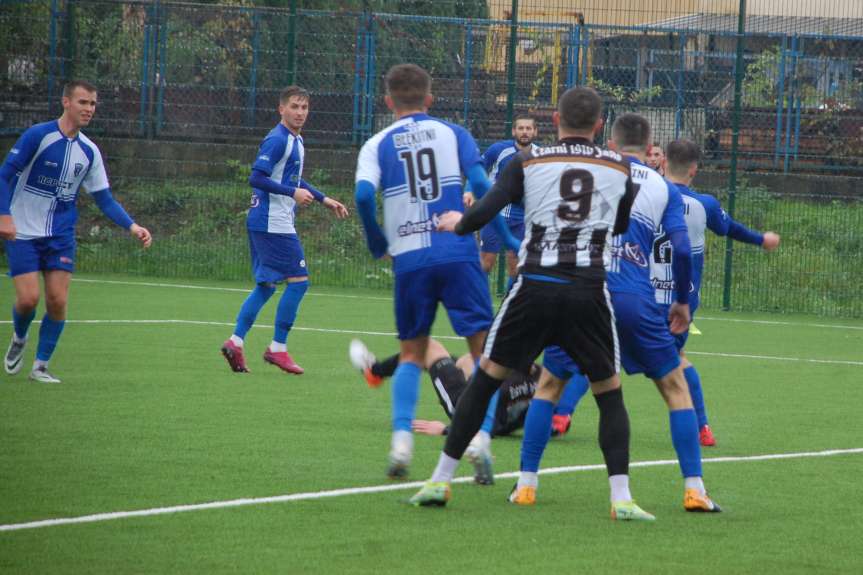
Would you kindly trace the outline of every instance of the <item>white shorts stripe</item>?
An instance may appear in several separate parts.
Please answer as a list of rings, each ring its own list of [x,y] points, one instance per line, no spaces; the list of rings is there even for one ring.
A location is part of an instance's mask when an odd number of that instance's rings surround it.
[[[486,340],[483,353],[486,357],[490,357],[497,331],[511,301],[515,297],[523,283],[523,276],[519,274],[509,293],[504,300],[495,318]]]

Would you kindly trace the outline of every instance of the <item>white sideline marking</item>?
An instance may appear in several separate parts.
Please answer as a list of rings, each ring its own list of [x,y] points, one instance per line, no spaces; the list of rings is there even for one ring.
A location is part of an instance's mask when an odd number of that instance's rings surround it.
[[[140,282],[113,280],[86,279],[73,277],[74,282],[136,286],[205,290],[244,293],[250,293],[251,289],[213,286],[151,282]],[[783,326],[812,327],[832,329],[858,330],[863,331],[863,326],[853,326],[837,324],[812,324],[804,322],[796,322],[773,320],[757,320],[737,318],[724,318],[712,316],[699,316],[698,320],[717,321]],[[317,293],[308,291],[307,296],[344,298],[349,299],[364,299],[376,301],[392,301],[393,297],[383,297],[359,295]]]
[[[832,324],[813,324],[802,322],[796,322],[772,320],[759,320],[735,318],[727,318],[704,316],[698,316],[698,321],[704,320],[709,321],[718,321],[742,323],[747,323],[765,325],[788,326],[825,328],[836,329],[859,330],[863,331],[863,326],[855,326]]]
[[[139,282],[112,280],[98,280],[92,279],[73,278],[73,282],[121,285],[154,287],[167,288],[190,289],[242,293],[249,293],[253,290],[242,288],[233,288],[213,286],[206,286],[186,284],[163,283],[153,282]],[[305,296],[322,297],[332,297],[350,299],[359,299],[381,301],[392,301],[392,297],[382,297],[359,295],[337,294],[332,294],[312,292],[307,292]]]
[[[40,520],[22,523],[0,525],[0,532],[24,530],[72,524],[93,523],[126,518],[164,515],[212,509],[216,509],[330,498],[345,496],[407,490],[421,487],[424,482],[408,482],[410,483],[391,484],[363,487],[346,488],[324,491],[288,494],[268,497],[246,498],[128,511],[101,513],[83,516]],[[720,463],[822,457],[863,453],[863,448],[855,448],[808,452],[772,454],[750,456],[720,457],[703,459],[703,463]],[[604,464],[593,464],[551,468],[540,470],[539,474],[548,475],[583,471],[604,470]],[[648,467],[676,465],[678,460],[655,460],[631,463],[629,467]],[[495,474],[496,479],[516,478],[519,474],[517,471]],[[452,483],[464,483],[472,481],[472,477],[458,477]]]
[[[229,322],[171,319],[81,319],[79,320],[66,320],[66,323],[85,324],[125,324],[132,325],[151,324],[177,324],[232,327],[236,324]],[[686,354],[717,357],[810,363],[859,366],[863,366],[863,361],[845,360],[834,360],[757,355],[715,352],[691,351],[687,350]],[[397,337],[396,332],[365,331],[293,326],[291,330],[354,335]],[[460,341],[464,338],[458,336],[432,335],[436,339]],[[262,324],[255,324],[252,328],[265,329],[274,329],[274,325]],[[12,320],[0,320],[0,324],[11,324]],[[39,319],[32,323],[41,323]]]

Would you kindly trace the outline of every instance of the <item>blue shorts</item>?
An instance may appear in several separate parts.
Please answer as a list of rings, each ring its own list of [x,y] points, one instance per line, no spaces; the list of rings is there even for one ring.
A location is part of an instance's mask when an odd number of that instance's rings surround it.
[[[653,297],[637,294],[612,292],[612,300],[621,352],[621,363],[627,373],[631,375],[641,373],[653,379],[660,379],[680,365],[679,355],[675,340],[669,330],[667,318]]]
[[[407,340],[429,335],[439,302],[443,303],[455,333],[461,336],[470,336],[482,331],[487,331],[492,323],[493,315],[487,277],[482,271],[478,261],[444,263],[399,274],[395,277],[395,313],[399,340]]]
[[[680,334],[671,334],[675,340],[675,344],[678,351],[683,350],[688,339],[689,334],[689,330],[687,326],[687,330]],[[660,311],[667,319],[670,308],[670,305],[666,304],[659,304]],[[691,314],[691,321],[694,321],[695,310],[691,308],[690,312]]]
[[[563,349],[558,346],[549,346],[544,350],[543,367],[556,377],[564,381],[568,381],[572,376],[577,374],[581,375],[582,371],[576,363]]]
[[[504,247],[503,243],[494,228],[491,224],[488,224],[480,230],[480,248],[483,253],[499,253]],[[507,224],[514,237],[519,241],[523,241],[525,230],[524,219],[516,221],[507,220]]]
[[[74,235],[47,237],[28,240],[4,241],[9,267],[9,275],[12,277],[26,273],[49,270],[60,270],[74,273],[74,263],[76,251],[76,243]]]
[[[279,283],[289,278],[307,276],[308,272],[302,246],[296,234],[278,234],[258,231],[248,230],[253,275],[256,283]]]

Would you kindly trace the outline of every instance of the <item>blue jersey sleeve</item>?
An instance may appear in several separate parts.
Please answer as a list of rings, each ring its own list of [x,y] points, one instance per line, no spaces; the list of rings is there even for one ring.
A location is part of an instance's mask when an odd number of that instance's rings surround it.
[[[504,147],[501,142],[496,142],[489,147],[483,155],[482,159],[485,170],[488,172],[492,169],[500,154]]]
[[[660,223],[667,234],[678,230],[687,230],[687,227],[684,216],[684,204],[680,193],[675,185],[668,183],[668,201]]]
[[[478,146],[473,138],[468,131],[459,126],[454,126],[457,138],[458,152],[460,167],[463,174],[468,174],[470,170],[474,165],[483,163]]]
[[[275,137],[271,136],[266,138],[262,143],[255,161],[251,169],[260,171],[269,176],[272,174],[275,166],[284,155],[287,143],[286,138]]]
[[[7,155],[5,162],[15,168],[16,171],[23,171],[31,161],[36,153],[39,145],[45,134],[44,131],[34,127],[25,131],[16,142]]]
[[[731,219],[722,207],[717,199],[712,196],[702,194],[697,197],[704,207],[706,215],[706,227],[716,234],[722,236],[727,236]]]

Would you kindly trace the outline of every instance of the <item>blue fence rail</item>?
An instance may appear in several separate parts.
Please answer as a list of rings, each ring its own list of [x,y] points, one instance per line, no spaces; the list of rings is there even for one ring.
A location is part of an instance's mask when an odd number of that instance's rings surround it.
[[[289,81],[301,82],[315,94],[318,119],[309,131],[309,142],[334,145],[362,143],[388,116],[381,97],[381,75],[394,62],[412,60],[433,70],[438,113],[477,129],[481,140],[504,136],[509,20],[345,11],[298,10],[156,2],[85,0],[42,0],[4,4],[0,17],[6,75],[0,78],[0,133],[19,133],[37,116],[56,111],[60,84],[69,77],[86,77],[100,86],[105,109],[93,129],[103,135],[224,141],[256,136],[269,123],[278,90]],[[730,113],[734,66],[734,34],[723,30],[519,21],[514,111],[531,111],[547,122],[556,96],[569,86],[589,84],[603,92],[610,110],[642,110],[650,116],[660,142],[685,135],[705,144],[710,161],[722,165],[730,162]],[[742,166],[798,171],[863,172],[863,37],[773,33],[747,36],[740,158]]]

